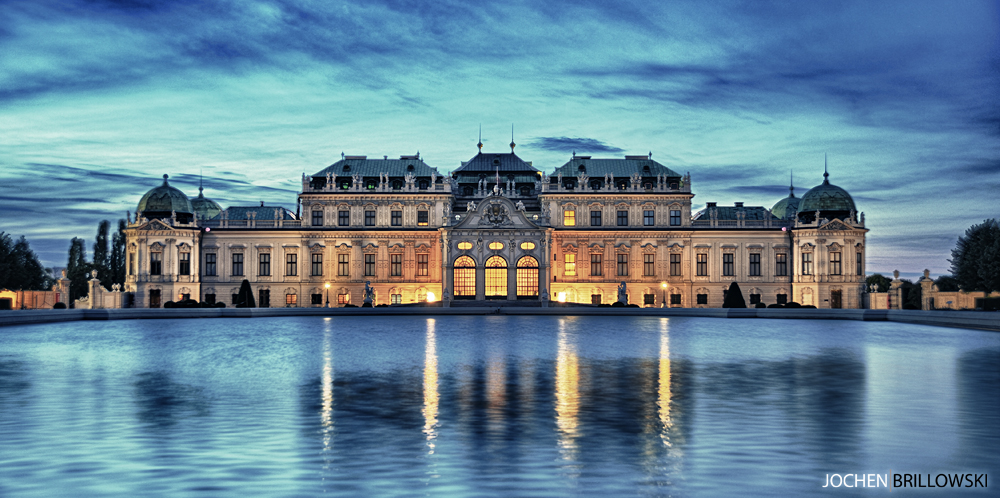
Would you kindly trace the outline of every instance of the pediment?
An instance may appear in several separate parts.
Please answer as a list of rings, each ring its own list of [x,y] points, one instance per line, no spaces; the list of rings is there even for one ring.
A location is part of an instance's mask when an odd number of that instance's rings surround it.
[[[838,220],[834,220],[820,227],[819,230],[835,230],[839,231],[844,230],[852,230],[853,228],[848,226],[842,222]]]
[[[154,219],[141,226],[136,229],[139,231],[173,231],[174,228],[160,220]]]
[[[463,220],[453,227],[453,229],[481,229],[485,228],[496,229],[539,229],[538,225],[531,221],[524,211],[520,210],[510,199],[500,196],[489,196],[476,204],[474,209],[466,214]]]

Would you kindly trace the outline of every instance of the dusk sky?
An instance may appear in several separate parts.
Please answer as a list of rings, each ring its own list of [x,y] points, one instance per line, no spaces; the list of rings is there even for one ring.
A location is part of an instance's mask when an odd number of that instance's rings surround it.
[[[223,205],[279,204],[294,210],[302,172],[313,174],[346,154],[376,157],[419,153],[430,166],[449,173],[475,154],[480,123],[486,151],[507,151],[513,122],[518,155],[548,173],[576,153],[604,157],[652,153],[654,160],[692,177],[695,210],[710,202],[771,206],[788,193],[789,174],[793,172],[798,197],[822,181],[824,154],[828,154],[830,181],[850,192],[868,224],[868,271],[946,274],[955,240],[970,226],[1000,213],[1000,1],[800,2],[559,2],[272,1],[202,2],[17,0],[0,3],[0,229],[15,237],[25,235],[46,266],[65,266],[70,237],[85,237],[91,247],[99,220],[123,218],[166,172],[172,184],[194,197],[203,171],[206,195]]]

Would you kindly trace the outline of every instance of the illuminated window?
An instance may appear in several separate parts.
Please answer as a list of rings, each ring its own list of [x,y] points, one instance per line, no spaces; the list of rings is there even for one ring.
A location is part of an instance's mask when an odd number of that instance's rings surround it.
[[[523,242],[519,245],[522,250],[532,250],[535,248],[535,244],[532,242]]]
[[[476,274],[475,261],[470,257],[466,256],[462,256],[455,261],[454,268],[454,280],[453,284],[454,290],[454,294],[456,298],[475,298],[476,294]]]
[[[533,298],[538,296],[538,263],[536,259],[530,256],[525,256],[520,259],[517,264],[517,297],[524,297]]]
[[[467,242],[459,242],[457,246],[459,250],[468,250],[472,248],[472,244],[473,243],[465,241]]]
[[[286,307],[293,307],[297,306],[297,294],[286,294],[286,301],[285,303]]]
[[[830,252],[830,275],[841,275],[841,252]]]
[[[350,300],[350,295],[348,294],[338,294],[337,299],[337,303],[341,305],[348,304],[349,304]]]
[[[417,254],[417,276],[428,276],[428,266],[429,254]]]
[[[802,253],[802,275],[812,275],[812,253]]]
[[[575,226],[575,210],[566,209],[568,210],[564,210],[564,215],[563,213],[564,218],[563,220],[564,226]]]
[[[644,276],[655,276],[655,254],[644,254]]]
[[[485,268],[485,294],[487,298],[506,298],[507,294],[507,264],[504,258],[497,256],[492,256],[486,261]]]
[[[564,275],[569,276],[576,276],[576,254],[564,254]]]
[[[422,210],[417,212],[418,217],[417,222],[417,226],[428,226],[428,211]]]
[[[501,250],[504,248],[504,244],[500,242],[491,242],[488,246],[490,250]]]
[[[401,304],[401,294],[391,294],[390,297],[390,303],[393,304]]]

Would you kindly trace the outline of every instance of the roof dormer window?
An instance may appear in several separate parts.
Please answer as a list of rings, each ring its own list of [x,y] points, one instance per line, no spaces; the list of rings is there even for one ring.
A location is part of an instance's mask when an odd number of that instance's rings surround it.
[[[351,168],[349,164],[345,164],[343,167],[343,172],[350,172],[351,170]]]
[[[407,171],[414,171],[414,166],[411,164],[406,167]]]
[[[499,158],[494,158],[493,163],[495,165],[500,165],[500,161]]]
[[[578,171],[581,172],[586,172],[586,167],[584,164],[580,164],[578,168]]]

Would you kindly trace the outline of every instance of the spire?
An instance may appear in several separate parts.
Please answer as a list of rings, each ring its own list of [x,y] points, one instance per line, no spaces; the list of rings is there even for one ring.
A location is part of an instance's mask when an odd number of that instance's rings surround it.
[[[203,168],[200,168],[199,187],[199,198],[203,198]]]
[[[168,180],[168,174],[164,174],[163,177],[164,180],[163,185],[166,186],[168,185],[167,178]]]
[[[790,196],[788,197],[795,198],[794,191],[793,173],[791,170],[790,172]]]
[[[477,145],[480,153],[481,153],[483,146],[483,144],[481,138],[481,125],[480,123],[479,130],[479,140]]]
[[[511,135],[512,137],[511,142],[509,145],[513,154],[514,150],[514,149],[516,145],[514,141],[514,126],[512,122],[511,131]]]
[[[824,179],[823,184],[829,184],[828,176],[829,177],[827,166],[827,155],[828,154],[824,153]]]

